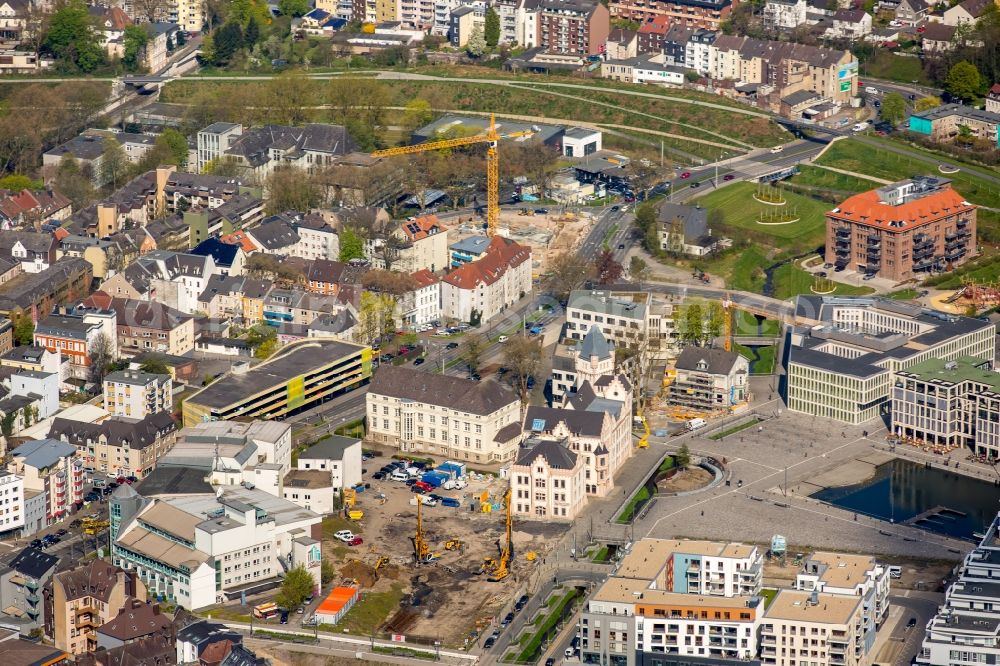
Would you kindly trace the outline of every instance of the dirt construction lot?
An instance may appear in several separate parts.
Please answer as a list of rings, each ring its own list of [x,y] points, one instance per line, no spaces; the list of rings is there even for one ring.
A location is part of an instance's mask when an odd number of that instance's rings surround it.
[[[476,573],[485,557],[498,557],[498,544],[504,537],[503,493],[507,483],[492,476],[474,476],[468,487],[461,490],[437,490],[435,494],[461,500],[461,508],[438,506],[420,508],[424,537],[438,559],[429,564],[414,565],[413,538],[416,529],[417,507],[409,502],[415,496],[407,485],[387,480],[373,481],[371,475],[392,459],[382,455],[366,462],[364,480],[372,487],[359,495],[356,508],[364,511],[364,518],[356,523],[337,516],[324,519],[323,552],[336,566],[339,581],[357,581],[365,596],[338,627],[354,633],[401,633],[416,639],[440,640],[444,646],[460,647],[509,606],[536,563],[528,560],[527,553],[536,552],[538,564],[546,556],[546,543],[554,543],[564,530],[564,526],[514,522],[512,575],[502,582],[484,585],[485,577]],[[335,531],[348,528],[365,540],[362,545],[350,547],[333,537]],[[445,542],[456,539],[462,542],[461,550],[446,550]],[[485,513],[481,510],[484,492],[492,511]],[[373,565],[382,560],[376,581]]]

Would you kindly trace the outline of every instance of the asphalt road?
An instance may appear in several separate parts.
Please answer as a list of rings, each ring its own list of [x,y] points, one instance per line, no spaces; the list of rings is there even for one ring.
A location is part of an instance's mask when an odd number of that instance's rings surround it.
[[[890,604],[902,607],[904,612],[898,624],[893,630],[890,640],[902,643],[902,648],[893,661],[892,666],[909,666],[918,652],[925,634],[925,628],[928,622],[935,614],[938,608],[940,596],[936,599],[916,596],[889,595]],[[912,628],[907,628],[908,621],[911,617],[916,618],[916,625]]]

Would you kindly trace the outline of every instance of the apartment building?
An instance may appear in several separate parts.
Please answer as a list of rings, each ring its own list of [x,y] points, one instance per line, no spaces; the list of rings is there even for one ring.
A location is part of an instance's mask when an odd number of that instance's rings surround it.
[[[135,476],[141,479],[149,475],[155,468],[160,459],[171,449],[176,439],[177,425],[167,410],[138,418],[123,416],[116,416],[96,422],[79,421],[56,416],[49,429],[48,437],[73,445],[77,450],[79,459],[87,466],[111,476]]]
[[[962,356],[951,360],[929,359],[907,369],[896,372],[892,391],[891,432],[897,436],[952,448],[966,448],[974,450],[978,456],[1000,457],[1000,374],[990,368],[990,363],[978,358]]]
[[[927,625],[921,647],[913,662],[918,666],[952,666],[956,664],[986,664],[1000,660],[1000,644],[996,641],[1000,621],[995,600],[1000,596],[1000,584],[996,583],[1000,575],[1000,515],[993,521],[976,547],[965,555],[956,580],[947,589],[944,602]]]
[[[223,159],[234,162],[241,171],[262,180],[273,170],[281,166],[291,166],[312,173],[334,164],[337,158],[357,149],[344,126],[325,124],[308,124],[300,127],[269,125],[244,130],[241,135],[232,140],[223,155]],[[389,2],[394,18],[395,4]]]
[[[806,24],[806,17],[808,5],[807,0],[767,0],[763,9],[763,19],[765,24],[773,27],[790,29]]]
[[[792,410],[856,424],[886,414],[890,408],[895,373],[909,369],[928,359],[953,360],[966,355],[993,364],[995,357],[995,328],[992,323],[929,310],[917,305],[868,297],[848,298],[800,296],[796,300],[796,317],[804,324],[791,330],[787,372],[786,405]]]
[[[367,438],[374,442],[394,447],[405,453],[424,453],[464,461],[488,464],[498,464],[512,461],[516,456],[519,437],[520,401],[516,394],[490,379],[479,381],[429,373],[385,364],[375,373],[366,396],[366,406],[368,427]]]
[[[565,521],[573,521],[585,505],[587,498],[585,487],[586,468],[583,456],[574,452],[568,438],[558,440],[533,437],[524,441],[510,470],[512,512],[529,519],[540,520],[550,519]]]
[[[268,217],[258,225],[244,229],[244,233],[260,252],[285,257],[297,257],[311,261],[319,259],[332,261],[338,259],[340,251],[339,237],[334,229],[319,215],[304,215],[297,213],[283,213]]]
[[[336,491],[355,486],[362,481],[362,451],[361,440],[332,435],[324,438],[299,455],[296,468],[305,471],[319,471],[327,474],[327,483]]]
[[[94,344],[103,337],[109,344],[112,358],[117,358],[116,314],[112,311],[99,310],[70,314],[52,315],[37,321],[34,331],[34,345],[45,347],[48,351],[57,353],[69,360],[69,368],[73,377],[81,379],[89,379],[91,360],[90,356]]]
[[[302,565],[314,576],[314,591],[318,590],[321,558],[320,533],[321,516],[294,503],[256,489],[229,487],[217,494],[182,495],[164,498],[144,498],[129,486],[121,486],[112,497],[110,511],[112,519],[111,548],[112,563],[132,573],[145,582],[149,592],[189,609],[194,610],[274,588],[285,568]]]
[[[443,277],[441,283],[442,315],[467,322],[476,314],[480,323],[485,323],[515,303],[523,296],[532,292],[531,248],[498,235],[492,238],[483,258],[465,264],[453,270]]]
[[[402,243],[402,248],[395,244],[397,256],[391,263],[386,261],[385,253],[390,250],[384,245],[381,249],[381,257],[373,257],[373,259],[380,259],[383,266],[388,265],[394,270],[411,273],[422,270],[433,272],[444,270],[449,264],[448,229],[439,222],[437,216],[432,215],[410,219],[402,223],[394,233]]]
[[[580,618],[580,658],[585,663],[609,663],[624,666],[640,666],[644,664],[731,663],[738,661],[754,665],[759,648],[758,635],[764,607],[763,598],[759,596],[762,571],[762,557],[755,547],[742,544],[654,539],[646,538],[636,543],[622,560],[617,570],[590,598]]]
[[[579,55],[584,56],[601,54],[610,31],[610,15],[607,8],[602,3],[585,0],[544,0],[539,4],[540,10],[538,17],[538,46],[550,53]]]
[[[30,633],[34,629],[43,627],[46,621],[47,606],[44,602],[44,592],[60,561],[59,557],[35,548],[26,547],[7,563],[0,575],[0,592],[4,606],[5,624],[16,626],[16,632]],[[18,662],[15,657],[13,664]]]
[[[82,313],[97,310],[110,310],[115,312],[117,345],[120,353],[127,356],[153,351],[175,356],[182,356],[194,349],[194,317],[162,303],[131,298],[113,297],[103,291],[98,291],[86,298],[76,310]]]
[[[15,530],[21,530],[25,525],[25,496],[23,479],[14,473],[4,470],[0,475],[0,534],[5,538],[11,537]]]
[[[911,114],[908,122],[910,131],[927,136],[936,141],[947,141],[955,138],[966,128],[975,138],[988,140],[993,145],[998,145],[998,126],[1000,126],[1000,113],[959,104],[946,104],[928,110]]]
[[[644,22],[663,15],[670,24],[713,30],[718,30],[721,23],[729,17],[734,3],[730,0],[613,0],[610,4],[611,17]]]
[[[242,125],[223,122],[216,122],[198,131],[196,136],[197,158],[194,165],[197,173],[202,173],[208,163],[219,160],[225,153],[236,138],[242,135],[243,130]],[[179,2],[188,2],[192,0],[175,0]]]
[[[148,373],[136,370],[124,370],[111,373],[104,378],[103,387],[103,406],[110,414],[141,419],[150,414],[161,412],[170,412],[173,408],[172,376]]]
[[[82,655],[96,651],[98,646],[97,629],[117,616],[120,610],[133,599],[142,602],[146,601],[146,586],[136,576],[102,560],[95,560],[76,568],[56,574],[45,591],[45,603],[49,610],[46,614],[45,632],[53,641],[56,647],[74,655]]]
[[[749,400],[749,364],[746,358],[737,353],[714,348],[686,346],[675,362],[676,377],[669,390],[668,403],[699,411],[727,410],[732,406]]]
[[[796,578],[795,589],[803,591],[814,591],[843,596],[860,597],[862,601],[862,622],[860,639],[866,653],[873,647],[877,632],[888,617],[890,581],[888,567],[869,556],[826,552],[815,552],[806,557]]]
[[[826,261],[840,267],[880,276],[897,282],[911,279],[929,271],[950,270],[967,262],[976,254],[976,206],[966,200],[952,188],[950,180],[935,176],[917,176],[850,197],[826,215]]]
[[[761,625],[760,641],[761,647],[761,663],[766,666],[797,666],[805,661],[821,666],[859,666],[868,662],[868,654],[872,646],[865,641],[863,603],[862,597],[793,590],[780,590],[765,612]]]
[[[655,357],[663,357],[672,350],[673,310],[671,305],[655,300],[651,292],[598,290],[574,290],[568,299],[566,333],[570,339],[582,340],[594,324],[598,325],[604,335],[617,347],[645,350]]]
[[[26,499],[29,493],[44,495],[45,511],[43,527],[59,520],[70,512],[73,506],[83,500],[84,471],[75,447],[64,442],[51,439],[42,439],[25,442],[13,450],[7,466],[7,471],[22,478]]]
[[[398,300],[399,317],[403,326],[415,326],[424,324],[441,319],[441,279],[424,269],[411,274],[416,287],[410,292],[401,296]]]

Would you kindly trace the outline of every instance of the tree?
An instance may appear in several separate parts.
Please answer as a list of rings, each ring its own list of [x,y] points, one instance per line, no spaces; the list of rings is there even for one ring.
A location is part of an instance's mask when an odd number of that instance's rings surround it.
[[[684,310],[683,319],[679,322],[681,326],[680,336],[683,341],[690,344],[698,344],[704,337],[704,314],[700,303],[689,303]]]
[[[113,189],[117,189],[128,175],[130,165],[127,157],[119,142],[111,136],[107,136],[103,139],[104,145],[104,151],[100,163],[101,180],[106,183]]]
[[[181,168],[187,165],[188,151],[187,140],[181,132],[173,128],[167,128],[156,138],[156,144],[164,148],[169,154],[173,164]]]
[[[287,572],[275,600],[278,606],[287,610],[293,610],[301,606],[305,599],[312,594],[315,587],[315,582],[312,576],[303,565],[298,565]]]
[[[152,358],[143,362],[140,366],[140,371],[151,374],[157,374],[166,375],[170,374],[169,369],[162,360]]]
[[[340,235],[340,251],[339,260],[342,262],[348,262],[353,259],[365,259],[364,244],[364,240],[358,233],[349,228],[344,228]]]
[[[681,469],[685,469],[690,465],[691,459],[690,450],[685,442],[675,454],[674,457],[675,466]]]
[[[638,282],[641,288],[642,282],[650,275],[650,269],[646,261],[637,255],[633,255],[630,260],[629,267],[629,274],[634,282]]]
[[[213,63],[220,66],[224,66],[228,64],[237,51],[239,51],[244,45],[243,33],[240,23],[230,22],[222,26],[214,35],[214,52]]]
[[[542,351],[539,339],[529,337],[523,334],[511,337],[503,346],[503,358],[504,364],[509,370],[509,375],[513,384],[518,391],[522,404],[527,404],[529,394],[528,381],[540,371],[542,364]]]
[[[128,70],[133,71],[140,69],[145,50],[149,40],[149,36],[144,26],[138,25],[130,25],[125,27],[123,39],[124,48],[122,58],[122,62]]]
[[[952,65],[945,80],[945,90],[953,96],[961,99],[967,103],[971,102],[979,96],[982,90],[982,78],[978,69],[968,61],[964,60]]]
[[[478,372],[480,368],[483,354],[486,348],[486,344],[482,336],[470,334],[466,338],[461,348],[460,356],[469,366],[470,373],[474,374]]]
[[[259,42],[261,37],[259,21],[252,17],[247,24],[244,34],[244,43],[247,48],[251,48]],[[295,1],[303,1],[301,0],[292,0]]]
[[[183,47],[186,43],[186,39],[184,31],[178,31],[176,34],[176,47],[179,48]]]
[[[942,106],[942,101],[939,97],[933,96],[927,96],[916,100],[915,105],[915,111],[919,113],[925,111]]]
[[[500,40],[501,32],[500,17],[494,8],[491,6],[487,8],[485,16],[484,38],[486,46],[490,48],[496,47]]]
[[[31,345],[33,342],[33,337],[35,326],[31,317],[26,314],[22,314],[14,321],[13,335],[15,343],[19,346]]]
[[[906,113],[906,106],[904,98],[898,93],[892,92],[886,94],[883,98],[880,110],[880,114],[881,118],[895,126],[904,120]]]
[[[5,414],[0,421],[0,432],[4,437],[9,439],[13,434],[14,426],[16,422],[18,412],[15,410]]]
[[[708,305],[708,338],[714,339],[720,336],[724,333],[725,325],[725,319],[726,315],[725,310],[719,301],[711,301]]]
[[[421,98],[417,98],[408,102],[405,106],[403,124],[408,130],[412,131],[430,122],[433,118],[433,114],[430,103],[426,100]]]
[[[591,267],[587,260],[577,252],[567,250],[552,258],[549,264],[549,270],[551,274],[549,285],[553,294],[561,301],[565,301],[572,290],[578,287],[589,275]]]
[[[285,211],[294,210],[307,212],[317,207],[320,203],[320,190],[305,171],[296,167],[289,166],[276,169],[267,176],[266,186],[268,197],[266,207],[267,213],[272,215]]]
[[[80,167],[78,162],[70,153],[63,155],[57,167],[53,181],[55,188],[72,202],[74,210],[79,210],[87,207],[94,200],[95,196],[93,181]]]
[[[604,249],[598,256],[595,261],[595,273],[597,281],[601,285],[610,285],[617,281],[621,276],[623,272],[623,267],[614,257],[613,252],[609,249]]]
[[[361,280],[361,285],[365,290],[380,293],[386,293],[397,296],[413,291],[417,285],[412,276],[406,273],[375,269],[365,273]]]
[[[272,337],[264,340],[260,343],[254,351],[255,358],[260,359],[268,359],[277,350],[278,342],[276,338]]]
[[[279,0],[278,7],[282,14],[286,16],[299,17],[309,12],[311,8],[308,0]]]
[[[467,53],[472,57],[477,58],[482,56],[486,50],[486,41],[483,33],[483,29],[477,24],[473,28],[470,34],[466,47]]]
[[[95,384],[102,385],[105,376],[109,370],[111,365],[115,360],[115,348],[113,340],[103,331],[97,334],[91,342],[89,348],[90,370],[90,378]]]
[[[324,558],[321,562],[321,584],[326,585],[333,581],[336,576],[336,571],[334,565],[328,560]]]
[[[31,427],[32,422],[32,414],[31,405],[22,408],[22,418],[25,428]]]
[[[172,34],[168,33],[166,41],[166,48],[168,53],[174,51],[175,47],[175,43]]]
[[[23,13],[24,28],[22,34],[22,43],[30,47],[36,58],[40,54],[46,39],[53,11],[49,3],[31,2],[26,4]]]
[[[72,71],[91,72],[103,63],[105,58],[100,36],[94,28],[86,4],[81,0],[70,0],[53,13],[42,49],[58,59],[62,68]]]

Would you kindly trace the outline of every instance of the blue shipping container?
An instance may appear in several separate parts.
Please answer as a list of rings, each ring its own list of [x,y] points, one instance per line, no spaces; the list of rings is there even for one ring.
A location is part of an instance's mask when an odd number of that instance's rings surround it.
[[[421,480],[426,483],[436,488],[440,486],[444,482],[439,475],[437,475],[432,472],[429,472],[422,475]]]

